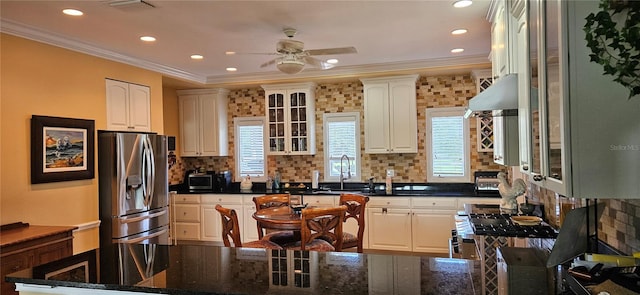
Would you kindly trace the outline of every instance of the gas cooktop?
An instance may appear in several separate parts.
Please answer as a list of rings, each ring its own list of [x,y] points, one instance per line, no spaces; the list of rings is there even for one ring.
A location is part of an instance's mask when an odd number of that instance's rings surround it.
[[[474,234],[479,235],[518,237],[541,238],[557,238],[557,233],[554,229],[544,222],[538,225],[528,226],[524,226],[516,224],[510,219],[511,214],[487,213],[472,213],[468,215]]]

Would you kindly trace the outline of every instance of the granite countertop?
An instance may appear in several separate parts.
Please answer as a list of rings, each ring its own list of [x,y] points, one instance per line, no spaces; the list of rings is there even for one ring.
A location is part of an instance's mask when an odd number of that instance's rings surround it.
[[[58,287],[51,290],[67,287],[148,293],[179,294],[333,294],[373,294],[377,293],[422,294],[480,294],[480,261],[409,255],[360,254],[351,252],[325,252],[232,248],[204,245],[184,245],[166,246],[156,245],[153,267],[158,273],[145,280],[141,273],[150,268],[131,265],[124,267],[124,282],[120,283],[113,279],[99,280],[94,277],[88,282],[75,282],[67,277],[48,280],[33,278],[33,273],[39,273],[30,269],[6,276],[7,281],[22,284]],[[150,253],[142,251],[144,245],[122,246],[132,253]],[[63,262],[57,263],[62,266],[67,265]]]
[[[368,196],[405,196],[418,197],[422,196],[427,197],[431,196],[446,197],[459,197],[500,198],[498,191],[475,191],[473,183],[394,183],[392,193],[388,195],[382,185],[376,185],[375,191],[370,191],[365,183],[346,183],[341,191],[339,183],[322,183],[319,189],[311,189],[310,183],[302,183],[304,188],[291,187],[277,190],[266,189],[265,183],[254,183],[251,190],[241,190],[238,183],[231,183],[230,187],[223,191],[205,190],[189,190],[183,184],[171,185],[169,189],[180,194],[267,194],[284,193],[310,195],[338,195],[344,192],[352,193],[356,193]]]

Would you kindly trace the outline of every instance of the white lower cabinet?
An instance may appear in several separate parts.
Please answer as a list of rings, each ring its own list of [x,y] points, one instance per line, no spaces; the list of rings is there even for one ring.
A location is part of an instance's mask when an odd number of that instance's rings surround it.
[[[172,211],[173,215],[172,221],[174,236],[176,240],[200,240],[200,226],[201,222],[200,207],[200,195],[194,194],[174,194],[173,207]]]
[[[368,204],[366,225],[368,233],[368,248],[373,249],[403,251],[411,251],[412,247],[411,240],[411,211],[410,207],[411,201],[409,197],[371,197]]]
[[[256,212],[256,208],[253,202],[253,197],[258,195],[244,195],[243,198],[243,210],[244,212],[242,221],[239,221],[241,225],[242,243],[252,241],[259,240],[256,220],[253,218],[253,214]]]
[[[417,252],[442,253],[448,253],[449,247],[449,238],[451,238],[451,230],[455,228],[454,219],[455,212],[447,210],[435,210],[413,209],[411,218],[412,226],[412,251]]]
[[[205,241],[211,241],[222,242],[222,224],[220,214],[215,210],[215,206],[219,204],[226,208],[233,209],[235,210],[238,216],[238,220],[240,224],[240,228],[242,228],[244,212],[242,204],[242,195],[232,195],[210,194],[208,195],[201,195],[201,213],[202,217],[201,230],[201,235],[200,240]]]
[[[367,212],[365,241],[364,245],[366,249],[440,253],[449,253],[449,240],[451,236],[451,230],[455,228],[455,216],[464,203],[492,203],[499,204],[499,198],[465,198],[443,197],[370,197]]]

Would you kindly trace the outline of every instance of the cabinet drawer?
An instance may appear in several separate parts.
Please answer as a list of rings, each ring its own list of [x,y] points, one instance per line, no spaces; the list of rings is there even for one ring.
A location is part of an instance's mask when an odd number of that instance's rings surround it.
[[[200,223],[175,223],[176,231],[176,238],[179,240],[199,240],[200,227]]]
[[[309,206],[324,207],[331,207],[335,206],[334,200],[333,196],[328,196],[324,197],[318,196],[306,196],[303,198],[303,202],[308,204]]]
[[[444,209],[456,209],[457,205],[457,199],[448,197],[416,197],[412,199],[412,204],[414,208],[423,208]]]
[[[179,222],[200,222],[200,206],[195,204],[176,204],[175,207],[175,220]]]
[[[194,194],[176,194],[175,197],[174,202],[178,204],[196,204],[200,203],[200,195]]]
[[[59,242],[49,245],[41,247],[34,249],[35,255],[35,261],[37,265],[43,264],[54,261],[59,260],[63,258],[68,257],[73,255],[73,251],[72,240],[71,239]]]
[[[201,197],[201,201],[202,203],[213,204],[228,204],[226,205],[234,204],[241,205],[243,200],[242,195],[202,195]]]
[[[367,207],[393,207],[406,208],[410,208],[411,205],[411,201],[409,197],[370,197],[370,201],[368,202]]]
[[[11,255],[5,256],[1,258],[2,262],[1,267],[2,278],[4,281],[4,275],[32,267],[35,265],[35,254],[34,250],[29,250],[31,251],[27,251]]]

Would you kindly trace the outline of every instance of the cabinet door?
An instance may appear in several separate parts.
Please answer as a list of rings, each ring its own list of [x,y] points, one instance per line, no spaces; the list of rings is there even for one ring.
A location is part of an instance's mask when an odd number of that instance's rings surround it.
[[[150,104],[150,87],[132,84],[129,84],[129,126],[134,128],[132,129],[136,131],[151,131]]]
[[[285,91],[270,91],[266,93],[266,100],[268,125],[269,143],[269,147],[268,152],[271,154],[284,154],[286,150],[286,141],[285,143],[286,133],[285,127],[286,125],[286,117]]]
[[[493,153],[493,158],[495,163],[503,165],[504,155],[504,145],[505,141],[504,136],[504,124],[503,117],[493,117],[494,146]]]
[[[412,213],[412,233],[413,251],[418,252],[443,253],[448,253],[449,247],[449,239],[451,236],[451,230],[455,228],[454,219],[455,211],[441,210],[418,210],[414,209]]]
[[[416,98],[416,87],[414,81],[407,82],[401,81],[389,83],[389,118],[390,124],[389,128],[390,142],[390,151],[394,153],[417,153],[417,121]]]
[[[199,104],[197,95],[188,95],[179,97],[179,114],[181,138],[180,142],[182,147],[180,151],[182,156],[198,156],[200,151],[199,148]]]
[[[507,51],[508,31],[508,20],[506,6],[506,1],[496,1],[497,5],[495,14],[495,18],[492,24],[492,66],[495,79],[496,78],[504,77],[509,72]]]
[[[367,228],[369,232],[369,248],[374,249],[405,251],[411,251],[411,222],[410,209],[382,208],[371,208],[366,210],[368,211],[368,221]]]
[[[527,20],[527,14],[523,8],[517,20],[516,33],[517,58],[518,86],[518,115],[519,137],[519,163],[520,171],[527,174],[530,172],[530,120],[529,102],[533,93],[529,79],[530,74],[529,71],[530,67],[529,52],[529,40]]]
[[[107,128],[110,130],[118,130],[131,131],[129,124],[130,111],[129,106],[129,84],[124,82],[106,79],[106,91],[107,113]]]
[[[216,101],[216,96],[213,94],[207,94],[198,96],[199,101],[198,103],[199,107],[198,111],[200,120],[199,121],[200,156],[218,156],[220,152],[219,148],[218,127]]]
[[[390,148],[389,143],[389,94],[388,83],[364,84],[364,94],[365,134],[365,153],[388,153]]]
[[[251,241],[259,240],[256,220],[253,218],[253,214],[256,212],[255,205],[251,204],[251,205],[245,203],[244,208],[244,212],[242,229],[243,243]]]
[[[215,209],[215,205],[201,205],[202,222],[201,223],[201,241],[222,241],[222,229],[221,218],[220,214]]]
[[[311,122],[310,119],[316,115],[310,112],[310,103],[308,91],[298,90],[288,91],[288,114],[289,122],[287,127],[290,140],[288,141],[289,145],[287,149],[292,154],[308,154],[310,146],[309,141],[310,135],[310,125],[315,123],[315,117]]]

